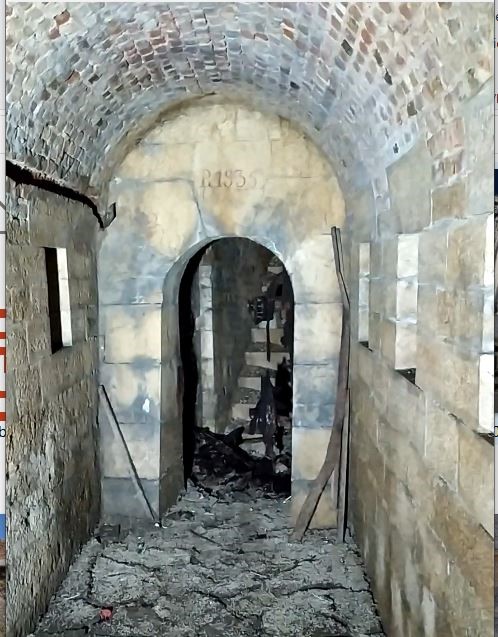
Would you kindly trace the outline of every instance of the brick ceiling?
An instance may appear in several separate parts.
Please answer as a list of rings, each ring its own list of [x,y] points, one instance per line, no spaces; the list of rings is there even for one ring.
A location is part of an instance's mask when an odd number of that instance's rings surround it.
[[[457,103],[471,96],[493,73],[493,3],[197,3],[49,3],[7,4],[7,157],[58,178],[90,195],[101,191],[116,163],[143,132],[155,122],[168,107],[205,94],[221,93],[290,118],[304,129],[328,155],[344,184],[375,174],[376,165],[387,166],[410,147],[418,135],[431,133],[452,117]]]

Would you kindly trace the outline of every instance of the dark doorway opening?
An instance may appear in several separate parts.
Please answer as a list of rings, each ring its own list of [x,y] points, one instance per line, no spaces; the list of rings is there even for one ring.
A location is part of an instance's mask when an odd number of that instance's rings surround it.
[[[192,257],[187,265],[180,284],[179,295],[179,315],[180,353],[183,371],[182,429],[183,433],[183,450],[184,478],[185,484],[192,474],[195,449],[195,431],[198,423],[196,409],[199,378],[198,362],[194,346],[195,318],[192,308],[192,291],[194,279],[200,263],[207,247]]]
[[[242,479],[279,493],[290,492],[292,420],[292,379],[294,300],[290,279],[282,263],[267,249],[248,239],[227,238],[214,241],[194,255],[187,264],[179,287],[179,334],[181,362],[183,373],[182,417],[184,480],[212,488]],[[256,299],[266,296],[273,313],[262,322],[254,314]],[[212,341],[207,348],[201,332],[205,323],[206,303],[210,315],[208,332]],[[210,366],[205,366],[210,356]]]
[[[49,319],[51,343],[51,352],[55,353],[63,348],[62,326],[61,317],[59,279],[59,275],[57,253],[57,249],[46,247],[45,252],[46,278],[47,282],[48,298]]]

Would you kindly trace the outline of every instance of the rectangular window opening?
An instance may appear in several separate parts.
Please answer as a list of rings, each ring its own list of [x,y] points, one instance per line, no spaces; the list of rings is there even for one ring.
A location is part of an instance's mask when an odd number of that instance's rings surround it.
[[[68,274],[67,261],[67,253],[65,248],[45,248],[45,255],[48,297],[49,320],[50,326],[51,347],[52,353],[55,353],[63,348],[72,346],[72,337],[70,303]]]
[[[358,303],[358,342],[369,350],[369,315],[370,306],[369,302],[370,290],[370,243],[359,243],[359,280]]]
[[[416,385],[417,324],[418,320],[418,248],[419,238],[418,234],[400,234],[397,241],[396,286],[396,296],[395,315],[393,319],[395,331],[394,369],[412,383]]]

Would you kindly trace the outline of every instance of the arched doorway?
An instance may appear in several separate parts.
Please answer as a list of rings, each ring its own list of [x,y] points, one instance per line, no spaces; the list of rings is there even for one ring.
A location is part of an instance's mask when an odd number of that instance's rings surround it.
[[[179,330],[179,295],[181,280],[191,258],[208,245],[228,238],[247,239],[267,248],[282,261],[293,283],[295,317],[293,362],[292,459],[292,517],[296,513],[319,467],[333,418],[342,310],[332,256],[330,226],[343,227],[344,201],[333,171],[308,138],[282,120],[274,121],[241,105],[202,102],[170,115],[131,152],[110,185],[110,197],[116,201],[117,215],[102,241],[99,256],[99,287],[101,354],[101,378],[129,451],[127,455],[104,430],[101,434],[101,447],[107,449],[101,461],[103,516],[132,510],[134,483],[130,476],[128,455],[155,512],[161,516],[176,500],[185,483],[182,415],[185,394]],[[184,134],[185,125],[191,133],[190,141],[178,145],[178,153],[188,151],[185,163],[166,161],[173,140]],[[334,503],[330,497],[317,515],[322,526],[334,525]],[[236,123],[244,119],[253,122],[258,138],[242,139]],[[200,133],[208,124],[209,138]],[[204,416],[205,421],[216,417],[214,413]]]
[[[233,237],[219,239],[202,247],[190,258],[183,271],[178,292],[178,330],[180,361],[180,395],[177,404],[181,410],[177,424],[178,434],[181,420],[182,454],[170,455],[169,463],[182,463],[184,485],[188,479],[216,484],[223,478],[225,485],[250,469],[258,484],[264,484],[278,492],[290,492],[290,480],[292,449],[292,370],[294,323],[294,298],[291,280],[282,262],[270,250],[251,240]],[[165,467],[166,474],[178,479],[179,471],[172,466]],[[173,495],[175,486],[164,485]]]

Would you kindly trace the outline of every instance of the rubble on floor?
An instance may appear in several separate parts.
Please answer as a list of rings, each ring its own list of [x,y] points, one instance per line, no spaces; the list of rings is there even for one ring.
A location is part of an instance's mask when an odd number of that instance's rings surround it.
[[[354,543],[336,544],[331,531],[309,531],[303,543],[290,543],[286,498],[255,487],[240,491],[227,491],[222,495],[209,495],[190,484],[185,494],[163,519],[161,528],[143,524],[143,528],[102,527],[98,535],[85,545],[32,637],[80,637],[84,635],[126,637],[360,637],[383,634],[358,550]],[[102,620],[102,608],[112,615],[111,620]]]
[[[279,457],[284,470],[279,475],[268,458],[255,456],[240,448],[243,427],[226,435],[200,428],[196,433],[197,443],[192,480],[178,502],[163,518],[160,526],[142,521],[132,527],[103,525],[83,548],[32,637],[234,637],[365,637],[369,635],[384,635],[357,547],[352,541],[336,545],[332,530],[309,531],[302,543],[291,543],[289,526],[290,458]]]

